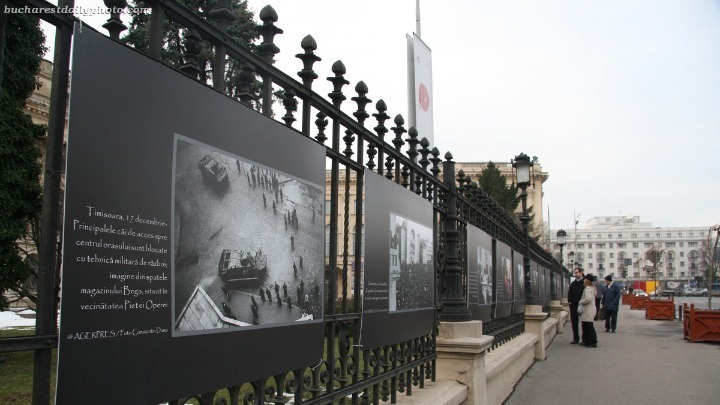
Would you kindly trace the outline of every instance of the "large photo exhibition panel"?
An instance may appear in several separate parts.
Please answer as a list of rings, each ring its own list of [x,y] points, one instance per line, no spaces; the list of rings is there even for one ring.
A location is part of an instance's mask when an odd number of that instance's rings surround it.
[[[467,229],[467,252],[468,256],[467,261],[468,272],[467,279],[467,293],[468,306],[474,320],[490,321],[493,298],[493,269],[494,265],[492,251],[492,238],[486,233],[474,226],[468,224]]]
[[[514,284],[514,274],[512,264],[512,250],[508,245],[500,241],[496,241],[495,261],[496,265],[496,292],[497,300],[495,318],[503,318],[508,316],[512,313],[512,308]]]
[[[435,281],[433,223],[433,206],[415,194],[367,169],[365,175],[366,215],[366,243],[361,343],[363,349],[369,349],[429,334],[433,329]]]
[[[514,298],[513,313],[524,313],[525,297],[525,283],[524,270],[523,255],[516,251],[512,251],[513,259],[513,270],[515,279]]]
[[[63,267],[57,403],[84,403],[89,398],[112,398],[107,403],[157,403],[316,364],[322,356],[324,328],[322,307],[324,263],[323,241],[325,149],[310,140],[167,67],[84,27],[74,37],[67,166]]]

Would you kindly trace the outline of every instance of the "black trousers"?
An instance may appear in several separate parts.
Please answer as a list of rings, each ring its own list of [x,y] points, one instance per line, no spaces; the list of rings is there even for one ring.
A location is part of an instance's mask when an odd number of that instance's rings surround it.
[[[594,320],[600,320],[600,316],[601,312],[600,308],[601,306],[601,298],[595,298],[596,315]]]
[[[608,329],[615,330],[617,326],[617,319],[618,311],[616,310],[611,310],[605,309],[605,328]]]
[[[598,340],[597,339],[597,335],[594,327],[594,323],[592,322],[582,322],[582,340],[588,345],[597,344]]]
[[[579,328],[579,315],[577,312],[578,304],[572,304],[572,302],[569,306],[570,310],[571,325],[573,334],[573,341],[578,342],[580,341]]]

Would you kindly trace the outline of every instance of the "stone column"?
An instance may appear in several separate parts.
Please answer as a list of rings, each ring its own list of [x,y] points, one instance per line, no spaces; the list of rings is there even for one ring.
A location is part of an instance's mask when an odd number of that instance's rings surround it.
[[[563,320],[562,315],[563,307],[561,301],[557,300],[550,301],[550,305],[551,317],[552,317],[558,320],[557,327],[557,334],[563,334]]]
[[[486,392],[485,352],[492,345],[493,337],[482,335],[482,321],[470,321],[468,322],[440,322],[440,334],[436,340],[437,359],[436,364],[436,380],[455,380],[468,387],[467,405],[487,405]]]
[[[525,332],[534,334],[539,338],[535,345],[535,359],[540,360],[545,360],[547,356],[545,352],[545,335],[543,332],[543,324],[549,313],[542,312],[542,306],[538,305],[525,305]]]

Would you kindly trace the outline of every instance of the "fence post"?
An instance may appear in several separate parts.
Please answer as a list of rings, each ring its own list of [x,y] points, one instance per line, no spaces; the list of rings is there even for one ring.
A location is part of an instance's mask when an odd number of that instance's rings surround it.
[[[457,205],[457,189],[455,179],[455,164],[452,160],[452,155],[448,152],[443,163],[443,180],[448,189],[447,199],[445,204],[447,212],[445,216],[443,230],[445,243],[444,250],[446,258],[446,265],[443,273],[441,293],[442,311],[439,318],[443,322],[465,322],[471,320],[471,315],[468,309],[467,304],[462,292],[462,271],[458,254],[459,239]]]
[[[65,119],[67,100],[71,43],[73,25],[58,25],[56,32],[53,74],[52,78],[50,108],[48,122],[48,133],[45,158],[43,193],[39,244],[38,248],[39,256],[38,286],[36,312],[37,314],[35,336],[46,336],[56,332],[57,303],[55,299],[56,271],[58,267],[58,238],[60,223],[61,181],[63,160]],[[51,349],[35,350],[33,374],[33,405],[46,405],[50,403]],[[73,8],[74,0],[61,0],[57,6]]]

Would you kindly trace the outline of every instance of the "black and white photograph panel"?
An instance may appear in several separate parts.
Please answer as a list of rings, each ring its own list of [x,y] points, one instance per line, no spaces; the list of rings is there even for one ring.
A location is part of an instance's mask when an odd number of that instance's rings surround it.
[[[285,324],[322,318],[323,254],[323,201],[324,191],[322,187],[177,134],[175,139],[173,237],[174,324],[176,333],[196,333],[209,330]]]
[[[516,262],[516,278],[518,290],[519,295],[515,298],[519,300],[523,299],[525,287],[524,282],[524,273],[523,268],[522,257],[517,264]]]
[[[388,308],[389,312],[412,310],[432,307],[433,303],[433,232],[430,228],[391,212],[390,217],[390,241],[389,304]]]
[[[477,245],[478,268],[479,274],[479,284],[480,304],[490,304],[492,301],[492,287],[493,283],[492,276],[492,262],[493,264],[492,252],[485,248]]]
[[[513,284],[512,263],[511,258],[503,256],[501,262],[501,266],[500,273],[503,278],[502,284],[503,284],[503,299],[506,303],[513,300]]]

